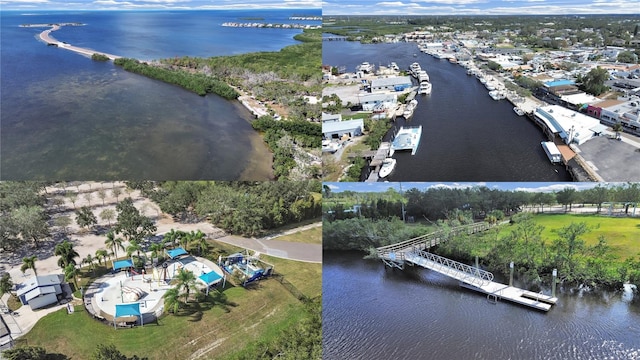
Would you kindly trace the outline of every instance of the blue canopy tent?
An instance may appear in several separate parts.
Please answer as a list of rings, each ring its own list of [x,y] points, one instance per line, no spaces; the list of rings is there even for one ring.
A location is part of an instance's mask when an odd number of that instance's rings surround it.
[[[129,316],[139,316],[141,325],[143,326],[143,318],[140,309],[140,303],[129,303],[127,304],[115,304],[114,327],[115,329],[116,325],[116,318],[120,317]]]
[[[201,281],[207,286],[206,294],[208,295],[209,289],[210,286],[218,283],[222,280],[226,281],[226,277],[224,277],[220,275],[214,271],[200,275],[198,278]],[[224,288],[224,284],[223,282],[223,286]]]
[[[131,268],[135,265],[133,265],[133,261],[129,259],[125,260],[122,260],[113,262],[113,269],[114,271],[117,270],[124,268]]]
[[[171,259],[173,259],[179,256],[183,255],[188,254],[183,248],[179,247],[179,248],[168,250],[166,252]]]

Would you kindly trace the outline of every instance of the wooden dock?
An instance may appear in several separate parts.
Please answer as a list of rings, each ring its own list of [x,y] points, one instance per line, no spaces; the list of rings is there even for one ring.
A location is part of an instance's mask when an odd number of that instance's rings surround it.
[[[378,182],[379,178],[378,174],[383,160],[388,156],[391,145],[389,142],[382,142],[376,152],[373,156],[369,166],[376,168],[369,174],[369,176],[365,182]]]

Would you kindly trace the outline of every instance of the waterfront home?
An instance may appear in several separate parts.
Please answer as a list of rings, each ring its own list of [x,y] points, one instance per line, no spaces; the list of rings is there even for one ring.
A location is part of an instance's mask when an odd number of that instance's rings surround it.
[[[357,119],[353,120],[349,120],[336,122],[326,122],[322,124],[323,139],[340,139],[345,136],[350,137],[359,136],[363,134],[364,128],[364,123],[363,119]]]
[[[373,79],[371,82],[371,92],[390,91],[394,91],[399,92],[403,91],[412,86],[411,78],[408,76],[400,76],[396,77],[390,77]]]

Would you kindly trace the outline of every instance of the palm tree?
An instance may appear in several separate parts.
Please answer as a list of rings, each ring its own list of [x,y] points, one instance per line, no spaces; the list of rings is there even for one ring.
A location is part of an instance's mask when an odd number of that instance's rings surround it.
[[[73,248],[73,244],[66,239],[63,242],[55,246],[54,255],[60,256],[58,262],[58,266],[64,269],[71,264],[75,266],[76,264],[75,258],[80,256]]]
[[[119,248],[123,250],[124,251],[125,250],[123,245],[122,244],[123,240],[120,238],[115,236],[115,234],[113,231],[109,231],[106,236],[107,238],[105,241],[105,245],[112,250],[116,259],[118,258],[117,253],[117,248]]]
[[[175,246],[175,241],[181,237],[183,233],[182,231],[177,231],[173,229],[170,230],[170,231],[163,236],[163,244],[171,243],[171,247],[174,248]]]
[[[108,257],[108,253],[107,250],[103,249],[97,249],[95,253],[95,257],[101,266],[103,261],[104,260]]]
[[[34,255],[29,257],[24,257],[22,260],[23,263],[21,267],[21,271],[24,273],[26,270],[31,269],[33,270],[35,276],[37,276],[37,272],[35,267],[35,263],[38,257]]]
[[[87,263],[92,271],[92,272],[95,276],[94,267],[94,259],[91,254],[88,254],[82,261],[83,265],[85,263]]]
[[[202,255],[207,250],[208,244],[206,240],[205,234],[200,230],[199,230],[193,234],[191,239],[194,244],[195,244],[199,251],[199,254]]]
[[[149,249],[151,252],[151,256],[152,258],[156,258],[163,253],[164,247],[159,243],[154,243],[150,245]]]
[[[191,290],[195,288],[196,278],[193,272],[183,269],[179,269],[178,273],[176,277],[176,289],[184,291],[185,295],[185,305],[188,301],[188,298]]]
[[[167,290],[163,296],[164,300],[164,306],[166,310],[175,314],[176,314],[179,308],[180,301],[179,300],[179,295],[180,297],[179,290],[176,288],[172,288],[168,290]]]
[[[101,211],[99,215],[102,220],[105,221],[105,220],[108,221],[108,225],[111,226],[111,222],[114,218],[115,220],[115,210],[111,209],[105,209]]]
[[[65,281],[69,282],[67,281],[73,280],[74,285],[76,290],[78,289],[77,279],[77,275],[79,275],[79,272],[75,265],[76,264],[68,264],[64,269]]]
[[[127,255],[129,258],[135,251],[136,253],[138,258],[140,258],[140,251],[142,250],[142,246],[136,241],[135,240],[131,240],[129,245],[126,249]]]

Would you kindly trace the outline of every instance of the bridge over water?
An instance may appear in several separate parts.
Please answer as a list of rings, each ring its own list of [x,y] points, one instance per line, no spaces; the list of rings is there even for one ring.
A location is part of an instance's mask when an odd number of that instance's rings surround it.
[[[540,310],[547,311],[558,301],[556,297],[533,292],[492,281],[494,277],[492,273],[481,269],[446,258],[426,251],[451,236],[463,233],[472,234],[489,229],[491,225],[482,222],[470,225],[453,228],[448,231],[441,230],[395,244],[376,248],[378,256],[386,266],[403,270],[407,266],[420,266],[435,271],[459,281],[461,286],[487,294],[487,300],[494,302],[503,299]]]

